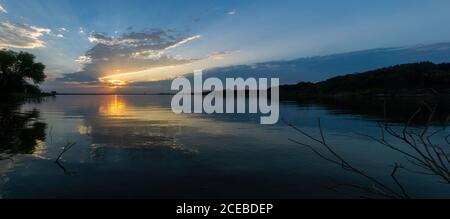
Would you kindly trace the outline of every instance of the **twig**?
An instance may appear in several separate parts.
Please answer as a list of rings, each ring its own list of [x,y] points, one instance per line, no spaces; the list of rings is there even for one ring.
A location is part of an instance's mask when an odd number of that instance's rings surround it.
[[[390,176],[396,185],[397,189],[392,188],[361,170],[353,166],[340,155],[327,143],[320,119],[318,119],[319,139],[313,136],[291,124],[283,120],[286,124],[304,136],[323,147],[330,154],[328,155],[316,149],[313,145],[304,143],[291,139],[290,141],[306,147],[323,159],[327,161],[340,166],[344,169],[357,174],[365,178],[375,184],[371,187],[364,187],[350,184],[351,187],[376,195],[391,198],[410,198],[405,188],[400,182],[396,175],[399,169],[404,169],[409,172],[440,177],[445,183],[450,184],[450,154],[441,146],[432,142],[432,138],[441,132],[446,130],[450,120],[450,113],[443,128],[430,132],[430,127],[437,109],[437,105],[432,107],[425,103],[422,105],[427,109],[430,115],[428,116],[425,127],[417,132],[409,127],[422,110],[422,107],[415,111],[402,128],[401,132],[397,132],[386,123],[386,103],[384,106],[384,124],[378,122],[381,132],[381,139],[363,134],[359,134],[404,155],[406,159],[412,164],[420,168],[426,172],[412,170],[404,167],[396,162]],[[399,140],[413,151],[406,150],[387,141],[385,133]],[[444,139],[448,146],[450,144],[450,133]]]
[[[391,174],[391,176],[394,181],[401,190],[403,195],[408,198],[409,198],[409,196],[406,192],[405,188],[403,186],[399,181],[396,176],[397,171],[401,166],[399,164],[395,163],[394,168]]]
[[[320,119],[318,119],[318,123],[320,135],[320,139],[314,137],[293,125],[288,123],[289,126],[296,130],[303,135],[325,147],[328,152],[333,156],[333,158],[329,158],[318,151],[311,145],[303,143],[290,139],[292,141],[300,145],[305,146],[310,149],[316,154],[322,158],[332,163],[339,165],[344,169],[362,176],[381,188],[382,191],[376,191],[377,195],[382,194],[387,197],[404,198],[408,198],[408,196],[405,196],[401,193],[399,193],[392,189],[391,188],[375,178],[367,174],[363,171],[353,166],[343,158],[328,145],[325,139]],[[366,189],[366,191],[375,191],[372,189]]]
[[[56,163],[57,162],[61,159],[62,155],[68,151],[75,145],[76,145],[75,141],[74,143],[67,142],[66,146],[63,147],[63,149],[59,155],[56,159]]]
[[[74,145],[76,145],[75,141],[74,143],[67,142],[66,146],[64,147],[63,148],[63,149],[57,158],[56,157],[55,163],[63,170],[65,174],[70,174],[64,166],[60,161],[61,158],[63,154],[70,150]]]

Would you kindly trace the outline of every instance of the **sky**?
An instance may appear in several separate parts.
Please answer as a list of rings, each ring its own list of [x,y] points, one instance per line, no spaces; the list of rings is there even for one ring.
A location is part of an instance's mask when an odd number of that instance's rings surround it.
[[[60,91],[109,92],[141,82],[167,80],[203,69],[276,60],[288,60],[297,58],[346,52],[366,49],[443,42],[448,42],[450,38],[450,28],[446,28],[450,20],[450,1],[391,0],[369,1],[352,0],[332,1],[319,0],[315,1],[221,0],[166,0],[162,1],[132,0],[0,0],[0,48],[31,52],[47,66],[46,73],[49,77],[43,88]]]

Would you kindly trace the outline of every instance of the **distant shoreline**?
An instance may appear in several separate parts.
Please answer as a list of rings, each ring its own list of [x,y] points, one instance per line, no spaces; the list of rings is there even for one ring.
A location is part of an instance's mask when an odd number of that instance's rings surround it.
[[[441,96],[450,96],[450,63],[435,64],[431,62],[420,62],[416,63],[397,65],[369,71],[361,73],[356,73],[330,78],[316,83],[310,82],[300,82],[296,84],[284,85],[279,86],[280,98],[285,99],[320,97],[352,97],[356,96],[365,97],[418,97]],[[176,94],[163,92],[157,93],[58,93],[54,91],[50,95],[141,95],[145,96],[168,95],[172,96]],[[207,95],[213,91],[204,91],[198,95]],[[238,88],[233,92],[243,91]],[[228,90],[216,91],[225,93]],[[246,96],[250,90],[245,90]],[[262,91],[258,89],[258,94]],[[196,93],[191,93],[191,95],[196,95]],[[267,91],[271,91],[270,87]]]

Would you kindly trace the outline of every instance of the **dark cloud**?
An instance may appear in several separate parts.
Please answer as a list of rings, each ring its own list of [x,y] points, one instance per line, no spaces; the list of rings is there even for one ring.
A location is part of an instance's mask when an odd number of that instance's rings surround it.
[[[85,73],[86,72],[76,72],[74,73],[69,73],[64,75],[64,78],[57,78],[56,81],[62,81],[82,82],[96,82],[97,80],[97,78]]]
[[[83,82],[96,80],[101,77],[109,75],[145,70],[150,68],[184,64],[194,61],[194,59],[182,58],[169,55],[168,51],[172,49],[188,42],[199,38],[201,36],[192,36],[169,30],[152,29],[139,32],[131,32],[122,34],[120,37],[115,37],[102,33],[94,33],[87,38],[95,44],[91,49],[87,51],[85,55],[79,57],[77,61],[83,65],[82,71],[66,74],[58,80],[62,81],[79,81]]]

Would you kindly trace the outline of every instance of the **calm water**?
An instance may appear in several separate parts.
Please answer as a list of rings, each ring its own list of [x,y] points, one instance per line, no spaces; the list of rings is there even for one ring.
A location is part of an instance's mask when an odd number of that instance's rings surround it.
[[[349,191],[338,192],[328,189],[337,183],[350,183],[370,186],[370,183],[322,159],[307,149],[291,142],[289,138],[308,141],[282,122],[276,125],[260,125],[258,115],[175,115],[170,108],[170,96],[113,96],[61,96],[47,99],[41,103],[29,103],[20,107],[21,114],[15,116],[5,108],[2,113],[2,138],[1,152],[16,155],[11,158],[0,161],[0,197],[7,198],[325,198],[348,197]],[[364,169],[372,175],[390,183],[389,175],[394,162],[405,162],[401,156],[357,134],[362,133],[378,136],[380,132],[375,118],[317,104],[303,104],[283,102],[280,109],[282,118],[310,133],[317,134],[317,118],[321,118],[326,137],[335,149],[355,165]],[[417,197],[450,197],[449,185],[440,184],[436,178],[415,174],[400,172],[399,178],[411,194]],[[59,163],[54,163],[64,146],[75,142],[73,147],[63,154]]]

